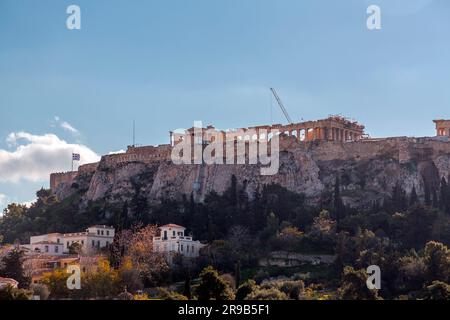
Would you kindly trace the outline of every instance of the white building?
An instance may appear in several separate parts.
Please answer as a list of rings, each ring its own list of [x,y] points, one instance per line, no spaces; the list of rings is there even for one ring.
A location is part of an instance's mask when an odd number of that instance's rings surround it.
[[[18,288],[18,284],[20,284],[15,280],[10,278],[6,278],[0,277],[0,290],[6,288],[8,286],[10,286],[14,288]]]
[[[168,255],[178,253],[185,257],[191,258],[195,258],[199,256],[199,252],[201,248],[205,246],[198,241],[194,241],[191,236],[185,236],[185,232],[186,228],[175,224],[170,224],[159,227],[160,236],[153,238],[153,248],[155,252],[160,252],[170,254]]]
[[[55,233],[31,237],[30,240],[30,245],[26,246],[34,253],[42,253],[50,255],[62,255],[68,253],[70,248],[73,244],[77,243],[81,246],[83,253],[94,253],[101,249],[109,246],[113,241],[115,234],[115,230],[113,227],[97,225],[89,228],[84,232],[63,234]]]

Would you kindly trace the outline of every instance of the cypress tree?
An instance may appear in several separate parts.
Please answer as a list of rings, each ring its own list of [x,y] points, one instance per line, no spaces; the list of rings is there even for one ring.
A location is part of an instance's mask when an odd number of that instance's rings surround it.
[[[239,260],[236,265],[235,274],[235,278],[236,286],[237,290],[240,286],[241,282],[241,264]]]
[[[334,188],[334,204],[335,216],[338,227],[339,227],[339,223],[341,219],[342,217],[343,219],[345,214],[345,210],[340,193],[340,180],[338,175],[336,175],[336,178]]]
[[[191,278],[190,273],[191,272],[187,271],[186,276],[184,287],[183,295],[187,297],[190,301],[192,299],[191,284]]]

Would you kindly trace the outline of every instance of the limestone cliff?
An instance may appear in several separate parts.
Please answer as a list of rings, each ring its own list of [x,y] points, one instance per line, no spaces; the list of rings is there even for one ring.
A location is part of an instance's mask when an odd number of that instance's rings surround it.
[[[136,156],[140,150],[134,149],[132,158],[104,156],[98,165],[82,170],[69,181],[64,181],[53,188],[59,198],[64,198],[77,191],[82,192],[84,202],[102,199],[111,202],[120,202],[131,199],[137,190],[152,202],[167,198],[178,198],[194,193],[196,201],[202,201],[206,194],[214,190],[220,194],[229,187],[232,175],[237,177],[239,185],[252,197],[254,191],[266,184],[276,183],[292,191],[305,194],[308,200],[312,202],[318,201],[324,192],[331,191],[337,174],[341,177],[342,196],[346,204],[356,207],[369,206],[376,200],[384,199],[390,192],[398,181],[408,193],[415,187],[420,198],[424,195],[424,177],[431,186],[438,186],[441,177],[448,177],[450,173],[450,142],[444,139],[432,138],[396,138],[363,140],[354,142],[335,142],[319,141],[304,143],[290,137],[281,137],[280,142],[280,165],[279,174],[272,176],[261,176],[259,167],[254,165],[174,165],[170,160],[170,149],[165,146],[162,151],[157,148],[151,151],[153,157],[155,151],[158,155],[150,161],[145,157]]]

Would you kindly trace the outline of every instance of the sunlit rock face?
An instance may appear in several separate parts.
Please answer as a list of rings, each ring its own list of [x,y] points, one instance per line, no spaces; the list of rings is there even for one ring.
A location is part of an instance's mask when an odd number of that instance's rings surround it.
[[[244,189],[250,198],[265,185],[278,184],[293,192],[304,194],[310,203],[317,203],[328,193],[332,191],[337,174],[340,178],[341,192],[346,204],[355,207],[368,207],[388,196],[398,182],[408,194],[414,187],[420,197],[424,197],[424,180],[432,187],[437,187],[442,177],[448,177],[450,173],[450,142],[436,138],[401,138],[373,139],[350,142],[317,141],[309,142],[300,142],[292,137],[280,137],[280,165],[278,174],[270,176],[262,176],[258,165],[174,165],[170,159],[170,149],[165,146],[163,151],[155,147],[146,157],[135,156],[140,150],[132,150],[135,154],[131,157],[124,156],[118,157],[105,156],[98,164],[83,168],[77,173],[53,186],[53,191],[61,200],[76,193],[80,195],[80,203],[85,204],[89,201],[104,200],[110,203],[122,203],[133,198],[137,192],[146,197],[149,202],[157,202],[163,199],[178,199],[193,194],[196,201],[202,201],[208,193],[213,191],[222,194],[231,184],[233,174],[237,179],[239,187]]]

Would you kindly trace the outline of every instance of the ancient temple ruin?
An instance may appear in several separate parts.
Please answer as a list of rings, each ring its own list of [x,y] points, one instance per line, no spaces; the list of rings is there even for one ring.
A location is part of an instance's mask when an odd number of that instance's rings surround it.
[[[196,143],[211,143],[219,136],[222,141],[235,140],[245,140],[243,141],[271,139],[274,134],[283,134],[295,137],[298,141],[307,142],[320,140],[325,141],[335,141],[339,142],[354,141],[360,140],[364,135],[364,131],[365,127],[357,122],[349,120],[341,116],[331,116],[326,119],[296,123],[285,125],[278,124],[272,125],[266,125],[223,131],[211,126],[202,129],[201,137],[195,137],[195,128],[188,129],[183,132],[170,132],[170,140],[172,147],[184,141],[186,136],[190,136],[192,141]]]
[[[450,120],[446,120],[441,119],[437,120],[432,121],[436,124],[436,128],[437,136],[445,136],[450,137]]]

